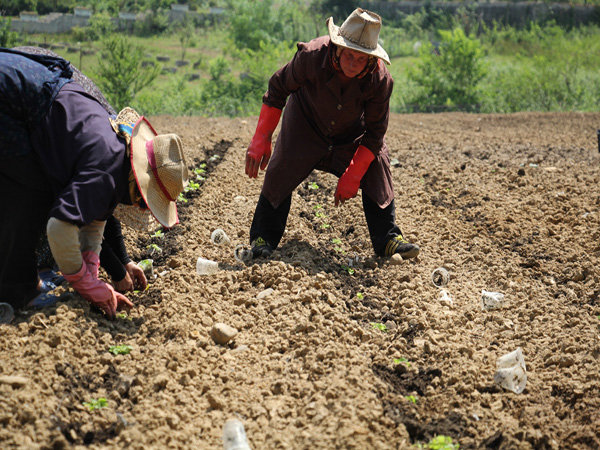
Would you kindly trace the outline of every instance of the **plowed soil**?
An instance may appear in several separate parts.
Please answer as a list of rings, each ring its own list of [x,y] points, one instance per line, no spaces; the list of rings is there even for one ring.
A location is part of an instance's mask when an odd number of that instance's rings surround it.
[[[157,276],[146,291],[128,295],[136,305],[128,317],[109,321],[77,295],[50,308],[19,312],[11,324],[0,326],[0,448],[221,448],[222,425],[232,416],[243,421],[252,449],[410,448],[441,434],[450,437],[463,448],[600,448],[600,161],[596,132],[600,125],[600,114],[522,114],[508,115],[392,115],[387,138],[396,192],[397,220],[406,237],[423,248],[418,259],[394,262],[373,257],[359,197],[334,208],[335,176],[316,172],[294,192],[287,232],[273,258],[241,263],[234,258],[234,246],[246,243],[262,179],[251,180],[244,175],[244,153],[256,125],[256,119],[209,119],[194,117],[152,117],[151,121],[159,132],[177,132],[183,139],[190,169],[204,167],[204,178],[180,206],[181,224],[157,237],[127,229],[127,247],[136,260],[152,256]],[[493,383],[497,358],[521,347],[528,375],[525,391],[518,395]],[[431,273],[442,266],[451,274],[446,288],[453,301],[440,301],[441,290],[432,284]],[[210,338],[214,323],[225,323],[239,331],[225,346]],[[500,309],[482,310],[481,290],[503,293],[506,301]],[[216,275],[196,275],[196,261],[199,256],[219,262]],[[209,237],[215,228],[224,229],[232,243],[215,246]],[[106,397],[107,406],[91,412],[83,403]],[[112,345],[130,345],[131,353],[117,356],[108,351]]]

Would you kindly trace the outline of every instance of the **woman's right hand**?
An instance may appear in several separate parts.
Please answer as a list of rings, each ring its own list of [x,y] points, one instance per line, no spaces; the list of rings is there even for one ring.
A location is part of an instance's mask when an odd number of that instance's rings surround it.
[[[133,308],[133,305],[128,298],[114,290],[112,286],[94,277],[87,268],[86,264],[82,263],[81,269],[76,274],[64,274],[65,278],[77,292],[92,304],[103,310],[106,315],[112,319],[116,316],[116,311],[123,308]]]

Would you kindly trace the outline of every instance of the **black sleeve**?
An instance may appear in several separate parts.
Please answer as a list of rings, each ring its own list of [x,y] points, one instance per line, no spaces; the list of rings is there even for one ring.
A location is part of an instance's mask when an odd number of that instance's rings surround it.
[[[120,262],[125,265],[131,261],[126,249],[123,238],[121,224],[112,214],[107,220],[104,232],[104,240],[110,247]]]
[[[114,281],[120,281],[126,276],[126,271],[124,266],[116,255],[106,241],[103,241],[101,250],[100,255],[100,264],[106,271]]]
[[[123,238],[121,224],[112,214],[107,220],[104,231],[104,236],[100,258],[101,265],[115,281],[120,281],[125,277],[126,273],[124,266],[131,261],[128,255]]]

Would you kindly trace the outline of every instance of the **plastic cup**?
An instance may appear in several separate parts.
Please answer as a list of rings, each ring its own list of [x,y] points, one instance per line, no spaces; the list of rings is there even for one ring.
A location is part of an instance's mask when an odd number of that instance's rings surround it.
[[[234,257],[238,262],[243,263],[249,262],[252,258],[252,251],[250,247],[240,244],[239,243],[234,250]]]
[[[243,424],[239,419],[230,419],[225,424],[223,428],[223,442],[224,450],[250,450]]]
[[[527,379],[525,361],[520,347],[514,351],[500,357],[497,361],[497,370],[494,377],[494,381],[502,387],[515,393],[520,394],[525,388]]]
[[[153,260],[151,259],[144,259],[146,260],[142,260],[137,264],[144,272],[145,276],[149,279],[153,277]]]
[[[9,323],[14,319],[14,310],[12,306],[10,304],[6,303],[0,303],[0,324]]]
[[[449,272],[443,267],[440,267],[435,269],[432,273],[431,278],[433,283],[436,287],[441,288],[445,287],[448,283],[450,278]]]
[[[220,229],[216,229],[212,232],[211,237],[211,242],[216,245],[229,244],[230,240],[224,230]]]
[[[215,273],[219,270],[217,262],[199,257],[196,264],[196,272],[200,275],[211,275]]]
[[[501,293],[482,290],[481,299],[481,305],[483,310],[487,310],[501,308],[504,303],[504,294]]]

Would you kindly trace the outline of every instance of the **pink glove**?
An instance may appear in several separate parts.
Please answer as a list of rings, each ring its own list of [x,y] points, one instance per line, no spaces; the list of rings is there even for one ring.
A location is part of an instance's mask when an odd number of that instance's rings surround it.
[[[82,267],[77,273],[69,275],[64,275],[65,279],[69,282],[76,291],[92,304],[103,310],[110,319],[115,318],[116,310],[124,307],[132,308],[133,304],[123,295],[114,291],[113,287],[95,278],[89,271],[85,261],[82,261]]]
[[[82,255],[85,265],[87,265],[87,269],[94,278],[98,278],[99,265],[100,265],[99,255],[92,251],[87,251],[82,253]]]
[[[375,156],[367,147],[360,145],[357,150],[344,174],[339,178],[337,188],[335,194],[335,207],[341,202],[342,204],[347,200],[356,196],[360,185],[360,181],[368,169]]]
[[[251,178],[256,178],[258,173],[259,165],[261,170],[265,170],[271,155],[271,141],[272,135],[279,121],[282,111],[283,110],[263,104],[260,113],[256,130],[251,142],[247,150],[245,173]]]

